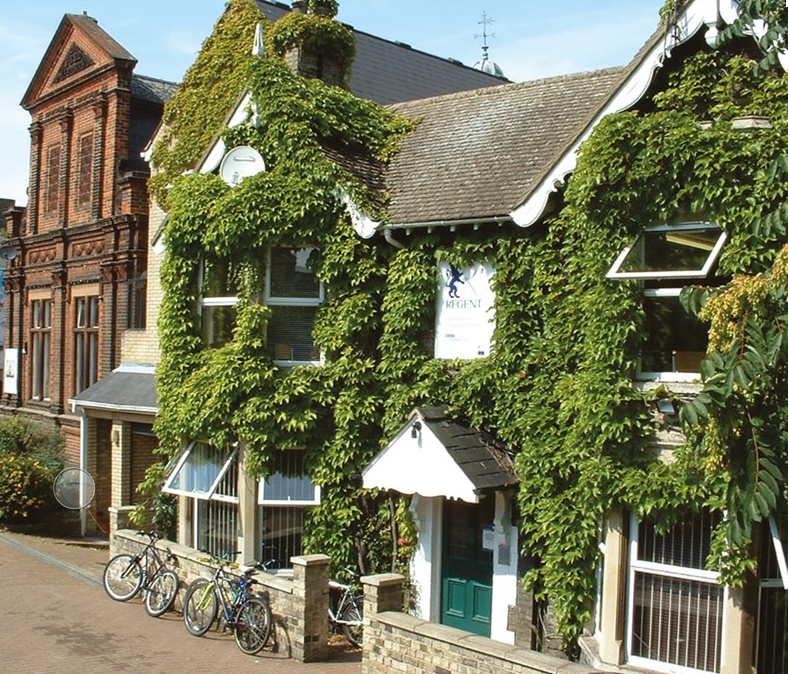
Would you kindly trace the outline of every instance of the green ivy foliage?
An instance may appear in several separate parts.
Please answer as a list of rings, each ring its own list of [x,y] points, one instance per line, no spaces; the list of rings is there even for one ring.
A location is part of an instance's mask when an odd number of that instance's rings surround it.
[[[337,196],[338,184],[365,210],[385,220],[385,202],[325,155],[324,146],[385,162],[414,124],[342,89],[295,77],[277,57],[248,60],[243,78],[258,105],[259,125],[246,124],[223,132],[226,145],[250,144],[263,155],[268,169],[231,189],[216,176],[169,172],[168,220],[159,331],[162,357],[157,376],[160,409],[155,426],[164,453],[174,454],[186,439],[199,438],[220,446],[242,437],[248,446],[248,468],[256,475],[268,474],[278,448],[305,447],[308,472],[323,488],[323,503],[310,511],[304,541],[307,550],[328,553],[338,565],[357,563],[365,573],[403,564],[416,536],[403,503],[357,488],[356,475],[401,426],[414,405],[447,405],[454,414],[493,432],[517,452],[519,522],[523,555],[535,560],[526,580],[538,598],[550,600],[568,648],[574,644],[591,615],[600,523],[611,509],[630,510],[668,526],[684,513],[706,505],[722,510],[738,466],[710,461],[705,428],[685,415],[686,443],[667,464],[653,450],[654,425],[643,395],[631,386],[644,329],[639,283],[606,280],[605,274],[618,253],[645,225],[696,212],[724,227],[730,237],[718,269],[722,276],[766,274],[786,238],[780,214],[788,198],[788,182],[773,179],[788,150],[788,80],[729,48],[688,58],[670,74],[668,89],[648,108],[605,117],[585,144],[564,196],[564,209],[537,228],[484,230],[412,236],[401,250],[381,240],[359,241]],[[328,291],[313,334],[327,359],[323,367],[275,367],[265,340],[270,311],[260,303],[267,246],[317,246],[313,269]],[[434,360],[432,352],[438,260],[455,263],[488,262],[495,268],[496,318],[495,345],[490,357],[468,362]],[[203,345],[198,307],[200,264],[231,263],[239,283],[238,326],[232,342],[214,349]],[[184,130],[181,169],[205,150],[206,128]],[[745,134],[730,127],[733,117],[755,113],[768,116],[772,127]]]

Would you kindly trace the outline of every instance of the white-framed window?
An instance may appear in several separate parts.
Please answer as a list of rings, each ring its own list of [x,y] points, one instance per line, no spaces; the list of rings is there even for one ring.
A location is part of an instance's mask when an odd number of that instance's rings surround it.
[[[726,234],[719,226],[708,222],[682,222],[675,224],[659,224],[646,227],[632,244],[623,249],[607,273],[607,279],[638,279],[643,281],[644,336],[637,374],[638,379],[676,382],[697,380],[700,376],[700,362],[705,356],[708,340],[708,327],[695,316],[685,310],[679,299],[685,279],[709,279],[726,239]]]
[[[321,359],[320,350],[315,346],[312,336],[313,327],[318,308],[324,299],[324,289],[311,267],[310,258],[317,252],[315,247],[294,248],[282,247],[271,247],[269,251],[266,277],[265,304],[271,308],[272,315],[268,325],[268,344],[276,363],[283,366],[302,364],[318,364]]]
[[[705,356],[708,340],[708,326],[695,316],[687,312],[681,304],[680,299],[681,288],[646,288],[643,299],[645,337],[642,345],[637,377],[646,380],[691,381],[700,377],[700,362]]]
[[[306,472],[304,462],[305,450],[289,449],[276,452],[274,470],[269,476],[260,480],[258,494],[258,520],[260,528],[261,559],[277,568],[287,568],[291,566],[290,558],[303,553],[302,539],[305,511],[307,507],[321,504],[321,488],[313,482]]]
[[[206,500],[232,500],[232,496],[226,497],[219,488],[224,476],[235,463],[237,448],[217,448],[204,442],[192,441],[168,470],[162,492]],[[237,489],[234,497],[237,503]]]
[[[51,347],[52,309],[52,299],[38,299],[31,301],[32,320],[31,325],[31,334],[32,400],[46,400],[50,398],[50,369]]]
[[[726,238],[725,232],[717,225],[706,222],[686,222],[670,225],[666,224],[652,225],[645,228],[633,243],[622,251],[607,274],[607,278],[679,279],[704,278],[708,276],[719,255]]]
[[[694,674],[719,672],[726,590],[719,582],[719,574],[703,568],[710,550],[712,530],[720,520],[719,514],[705,510],[681,521],[666,533],[659,533],[649,520],[638,522],[633,515],[630,528],[630,558],[629,562],[627,647],[630,665],[660,671]]]
[[[226,262],[213,262],[207,265],[204,261],[201,270],[201,286],[202,290],[200,300],[203,339],[206,344],[213,347],[222,345],[232,340],[234,330],[236,326],[237,316],[236,305],[239,300],[237,295],[238,287],[234,272]]]
[[[188,498],[185,502],[186,517],[189,524],[189,540],[181,542],[217,556],[236,552],[238,536],[238,467],[236,447],[218,448],[203,442],[194,441],[165,468],[165,483],[161,491]]]

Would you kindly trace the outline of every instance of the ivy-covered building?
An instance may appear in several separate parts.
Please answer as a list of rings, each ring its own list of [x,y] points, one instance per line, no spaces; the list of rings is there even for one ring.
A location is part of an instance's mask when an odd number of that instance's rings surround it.
[[[151,158],[161,172],[150,181],[162,213],[156,246],[161,250],[156,432],[164,458],[143,487],[159,497],[158,517],[175,504],[179,543],[287,564],[291,555],[318,551],[364,572],[407,571],[412,589],[409,610],[426,619],[534,650],[562,652],[601,667],[627,665],[654,671],[715,672],[783,672],[786,661],[786,571],[784,545],[788,344],[786,340],[788,149],[787,15],[779,2],[690,1],[667,4],[658,29],[628,66],[380,106],[347,91],[353,33],[331,18],[336,3],[313,2],[259,31],[228,114],[211,127],[187,119],[188,95],[197,100],[216,84],[206,75],[183,87]],[[259,18],[244,3],[230,3],[244,18],[248,45]]]

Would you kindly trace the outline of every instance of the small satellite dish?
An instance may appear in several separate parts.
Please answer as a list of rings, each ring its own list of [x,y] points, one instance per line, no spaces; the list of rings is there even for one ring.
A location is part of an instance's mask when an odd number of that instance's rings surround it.
[[[244,178],[254,175],[265,170],[265,164],[261,155],[253,148],[249,146],[239,146],[228,151],[222,160],[220,165],[219,172],[220,177],[229,185],[233,187],[239,185]]]

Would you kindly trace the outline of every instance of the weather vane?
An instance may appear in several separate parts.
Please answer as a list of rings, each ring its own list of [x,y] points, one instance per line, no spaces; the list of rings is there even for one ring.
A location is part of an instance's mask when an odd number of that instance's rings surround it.
[[[477,23],[483,26],[483,30],[482,34],[475,34],[474,38],[478,39],[479,37],[483,37],[483,51],[486,53],[488,49],[487,40],[488,36],[487,31],[487,26],[492,24],[495,21],[487,16],[486,12],[483,12],[483,19]],[[491,33],[488,37],[495,37],[495,33]]]

